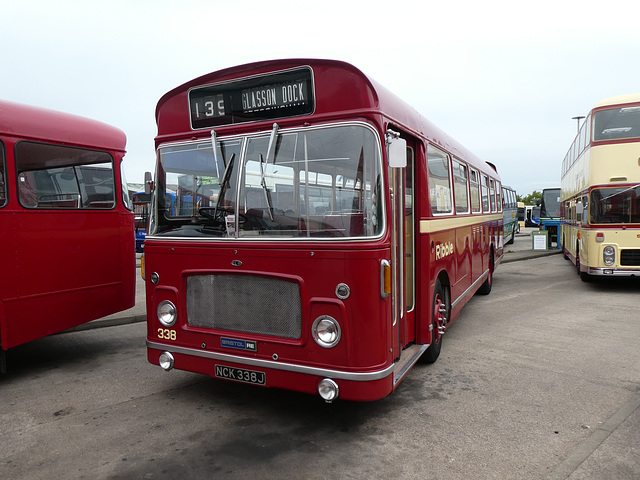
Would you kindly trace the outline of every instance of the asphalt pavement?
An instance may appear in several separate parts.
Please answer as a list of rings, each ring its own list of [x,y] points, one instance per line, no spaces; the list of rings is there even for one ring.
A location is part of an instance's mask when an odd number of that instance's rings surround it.
[[[636,392],[632,399],[622,406],[606,421],[598,426],[590,427],[593,431],[563,462],[559,464],[548,478],[553,480],[565,479],[576,480],[580,479],[611,478],[619,479],[626,478],[633,479],[640,478],[640,471],[638,471],[638,458],[640,458],[640,392]],[[146,321],[145,289],[144,282],[140,275],[139,257],[138,259],[135,306],[125,311],[105,317],[71,329],[73,331],[121,325]],[[502,263],[533,260],[542,256],[560,254],[561,250],[554,248],[544,251],[534,251],[530,227],[517,235],[514,243],[505,247]]]

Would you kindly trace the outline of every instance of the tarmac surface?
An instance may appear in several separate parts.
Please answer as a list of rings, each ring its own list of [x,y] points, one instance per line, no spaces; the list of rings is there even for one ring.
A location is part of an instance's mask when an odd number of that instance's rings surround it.
[[[554,470],[548,478],[552,480],[566,479],[570,480],[620,478],[636,479],[640,477],[640,391],[636,393],[631,399],[600,425],[591,427],[592,433],[562,462]],[[138,262],[137,276],[136,305],[131,309],[93,321],[70,330],[76,331],[142,322],[146,321],[146,314],[144,281],[140,275],[140,267]],[[502,263],[530,260],[549,255],[561,254],[561,250],[555,248],[545,251],[533,251],[531,233],[532,229],[528,228],[523,232],[517,235],[514,244],[506,245]]]

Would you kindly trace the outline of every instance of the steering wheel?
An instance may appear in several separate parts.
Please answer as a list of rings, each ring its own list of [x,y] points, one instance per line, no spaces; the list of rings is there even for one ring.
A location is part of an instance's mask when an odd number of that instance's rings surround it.
[[[219,223],[224,223],[223,218],[222,219],[223,214],[230,215],[234,214],[232,208],[228,207],[213,207],[209,206],[207,207],[200,207],[198,211],[200,215],[206,218]],[[238,213],[239,219],[239,223],[243,223],[246,221],[246,217],[244,214]]]

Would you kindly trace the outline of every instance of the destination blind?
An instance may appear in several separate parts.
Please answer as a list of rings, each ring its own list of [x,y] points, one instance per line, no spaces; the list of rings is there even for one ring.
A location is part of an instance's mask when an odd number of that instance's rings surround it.
[[[313,113],[314,109],[313,87],[311,70],[306,67],[293,70],[264,75],[218,84],[197,87],[189,91],[189,99],[191,126],[195,129],[246,122],[272,119]]]

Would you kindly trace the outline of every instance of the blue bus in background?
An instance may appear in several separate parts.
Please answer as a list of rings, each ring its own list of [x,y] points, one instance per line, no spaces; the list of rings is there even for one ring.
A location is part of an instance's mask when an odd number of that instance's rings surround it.
[[[525,208],[525,216],[524,220],[525,224],[525,227],[539,227],[540,219],[540,206],[531,206],[527,205]]]
[[[508,186],[503,186],[502,189],[503,215],[503,228],[504,244],[513,244],[515,239],[515,234],[519,232],[518,209],[517,195],[515,190]]]
[[[558,242],[558,236],[561,220],[561,215],[560,188],[552,188],[550,189],[544,189],[542,193],[542,198],[540,206],[539,221],[540,229],[548,231],[548,245],[550,248],[555,241],[558,249],[560,246],[560,242]]]
[[[145,193],[145,191],[142,191],[136,192],[132,195],[132,201],[134,208],[134,216],[136,253],[142,253],[144,240],[147,232],[149,215],[149,206],[151,198],[151,193]]]

